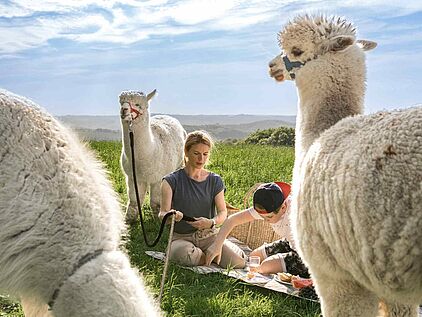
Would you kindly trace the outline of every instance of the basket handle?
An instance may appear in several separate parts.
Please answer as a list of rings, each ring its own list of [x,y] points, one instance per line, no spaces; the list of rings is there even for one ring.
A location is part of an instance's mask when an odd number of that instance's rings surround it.
[[[243,201],[244,209],[250,208],[249,207],[249,200],[252,195],[255,191],[260,185],[265,184],[261,182],[259,183],[257,183],[252,186],[245,195]]]
[[[252,195],[258,187],[265,183],[259,182],[261,183],[257,183],[252,186],[245,195],[243,200],[244,208],[245,209],[249,208],[249,200]],[[248,230],[246,238],[246,244],[249,245],[251,232],[253,222],[249,222],[248,226]]]

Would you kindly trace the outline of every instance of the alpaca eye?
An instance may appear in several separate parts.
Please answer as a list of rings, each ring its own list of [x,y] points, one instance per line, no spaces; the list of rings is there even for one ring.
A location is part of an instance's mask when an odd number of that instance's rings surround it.
[[[140,108],[141,107],[140,104],[135,104],[136,107]]]
[[[303,54],[303,51],[301,49],[297,48],[293,48],[292,51],[293,56],[298,57]]]

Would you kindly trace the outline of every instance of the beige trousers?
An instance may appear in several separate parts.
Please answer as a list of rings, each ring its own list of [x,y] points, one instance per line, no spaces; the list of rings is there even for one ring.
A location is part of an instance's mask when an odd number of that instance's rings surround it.
[[[194,233],[184,234],[174,233],[170,252],[169,259],[185,266],[195,266],[204,264],[205,252],[210,245],[214,242],[219,229],[215,228],[213,229],[208,229],[198,230]],[[230,241],[226,240],[225,241],[222,248],[221,260],[219,265],[224,268],[230,267],[231,268],[244,268],[246,264],[246,255],[239,247]]]

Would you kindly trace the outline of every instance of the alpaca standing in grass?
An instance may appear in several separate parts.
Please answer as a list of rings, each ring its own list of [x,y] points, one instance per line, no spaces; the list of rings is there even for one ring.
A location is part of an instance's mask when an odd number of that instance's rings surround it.
[[[0,91],[0,290],[21,298],[25,316],[42,317],[46,316],[73,317],[160,316],[137,273],[131,268],[128,257],[119,250],[121,232],[124,227],[120,204],[100,165],[89,151],[80,144],[72,134],[52,117],[41,110],[33,102],[4,90]]]
[[[126,177],[126,181],[128,197],[128,202],[126,214],[126,220],[129,224],[135,222],[139,216],[138,211],[133,178],[131,152],[129,134],[129,125],[132,124],[134,139],[137,184],[139,192],[140,203],[142,206],[148,187],[150,195],[150,204],[155,216],[160,212],[160,197],[161,193],[160,188],[162,177],[182,167],[184,155],[183,147],[186,136],[186,132],[178,120],[169,116],[163,115],[154,116],[150,118],[149,107],[149,102],[155,94],[156,89],[146,96],[142,92],[130,91],[123,91],[119,97],[121,108],[121,120],[123,141],[123,145],[121,157],[121,165]]]
[[[342,19],[319,16],[299,16],[288,23],[278,36],[283,55],[275,57],[270,63],[270,75],[278,81],[295,80],[299,98],[296,128],[296,157],[293,181],[292,223],[299,252],[309,267],[321,300],[322,309],[324,317],[341,316],[376,316],[379,301],[383,302],[384,312],[389,316],[417,316],[417,307],[422,301],[422,188],[422,108],[418,107],[400,111],[382,112],[366,116],[362,115],[366,73],[364,50],[375,48],[375,43],[367,41],[355,41],[355,27]]]

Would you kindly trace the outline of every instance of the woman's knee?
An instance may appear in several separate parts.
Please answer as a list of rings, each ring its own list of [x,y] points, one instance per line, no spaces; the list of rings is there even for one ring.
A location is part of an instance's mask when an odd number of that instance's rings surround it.
[[[259,247],[253,250],[250,254],[250,256],[259,256],[262,263],[267,257],[267,255],[265,249],[266,245],[264,244]]]
[[[182,240],[176,240],[172,242],[169,257],[169,259],[182,265],[189,266],[196,266],[201,264],[201,259],[203,258],[203,254],[202,250],[197,247],[192,243],[188,241]]]
[[[281,254],[276,254],[267,258],[263,261],[262,262],[259,269],[259,272],[263,274],[271,274],[281,272],[285,272],[286,270],[286,266],[283,258]]]
[[[226,240],[223,245],[220,264],[221,267],[227,268],[227,267],[239,269],[240,268],[244,268],[246,265],[246,256],[244,252],[238,246],[231,242],[227,240]]]

